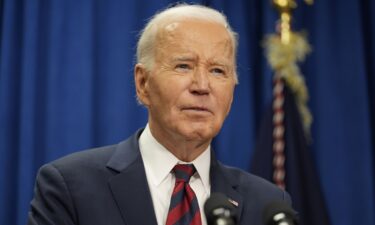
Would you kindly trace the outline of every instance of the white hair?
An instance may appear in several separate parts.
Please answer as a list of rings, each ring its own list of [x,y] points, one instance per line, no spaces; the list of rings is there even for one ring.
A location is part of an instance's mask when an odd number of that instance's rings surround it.
[[[234,71],[236,82],[237,82],[236,64],[237,40],[237,34],[231,28],[229,24],[225,15],[211,8],[204,6],[200,5],[178,4],[178,5],[168,8],[154,15],[149,21],[143,30],[141,31],[137,46],[137,63],[142,63],[149,72],[152,68],[154,63],[154,51],[156,38],[158,31],[166,25],[166,24],[184,19],[197,19],[205,21],[214,22],[223,25],[227,30],[229,34],[232,41],[232,45],[234,52]]]

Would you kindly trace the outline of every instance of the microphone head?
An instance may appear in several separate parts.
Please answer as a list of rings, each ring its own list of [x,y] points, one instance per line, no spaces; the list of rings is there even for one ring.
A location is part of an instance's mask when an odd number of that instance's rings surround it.
[[[221,193],[212,193],[205,203],[204,207],[204,211],[207,219],[208,224],[215,224],[217,223],[215,221],[219,218],[227,219],[232,221],[232,223],[227,223],[229,224],[233,224],[236,220],[236,215],[234,206],[230,203],[228,197]]]
[[[297,224],[296,215],[295,211],[286,203],[282,201],[275,201],[270,203],[264,208],[263,215],[263,220],[264,224],[269,225],[277,225],[282,223],[280,222],[285,222],[282,224],[291,225],[295,225]]]

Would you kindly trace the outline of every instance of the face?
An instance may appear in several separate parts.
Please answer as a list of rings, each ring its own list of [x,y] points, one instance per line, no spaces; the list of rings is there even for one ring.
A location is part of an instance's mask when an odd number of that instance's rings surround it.
[[[234,50],[227,30],[222,25],[204,21],[195,20],[176,22],[167,25],[157,34],[154,65],[151,71],[147,72],[143,65],[138,64],[135,69],[135,78],[138,98],[148,108],[150,128],[154,136],[160,139],[171,139],[185,141],[196,141],[209,142],[219,132],[231,106],[235,84]]]

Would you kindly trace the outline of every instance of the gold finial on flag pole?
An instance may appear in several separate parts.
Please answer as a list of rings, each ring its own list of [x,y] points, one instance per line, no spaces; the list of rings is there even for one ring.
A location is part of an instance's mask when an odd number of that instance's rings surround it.
[[[292,12],[291,14],[292,9],[296,8],[297,6],[296,2],[293,0],[273,0],[273,4],[277,9],[280,13],[280,19],[279,23],[280,27],[279,28],[280,30],[281,40],[283,44],[288,44],[290,43],[291,33],[291,28]]]
[[[283,44],[287,44],[290,43],[291,31],[292,10],[296,9],[297,7],[297,3],[293,0],[272,0],[272,2],[275,8],[279,11],[280,15],[280,22],[279,20],[281,40]],[[306,4],[311,5],[313,4],[313,0],[305,0]]]

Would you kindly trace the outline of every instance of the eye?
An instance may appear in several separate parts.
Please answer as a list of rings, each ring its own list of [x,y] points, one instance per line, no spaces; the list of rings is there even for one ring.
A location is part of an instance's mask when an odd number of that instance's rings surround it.
[[[188,64],[182,63],[181,64],[177,64],[175,67],[176,70],[180,72],[187,72],[193,68]]]
[[[211,73],[216,76],[220,76],[225,75],[225,71],[223,69],[219,68],[213,68],[210,70],[210,74]]]

